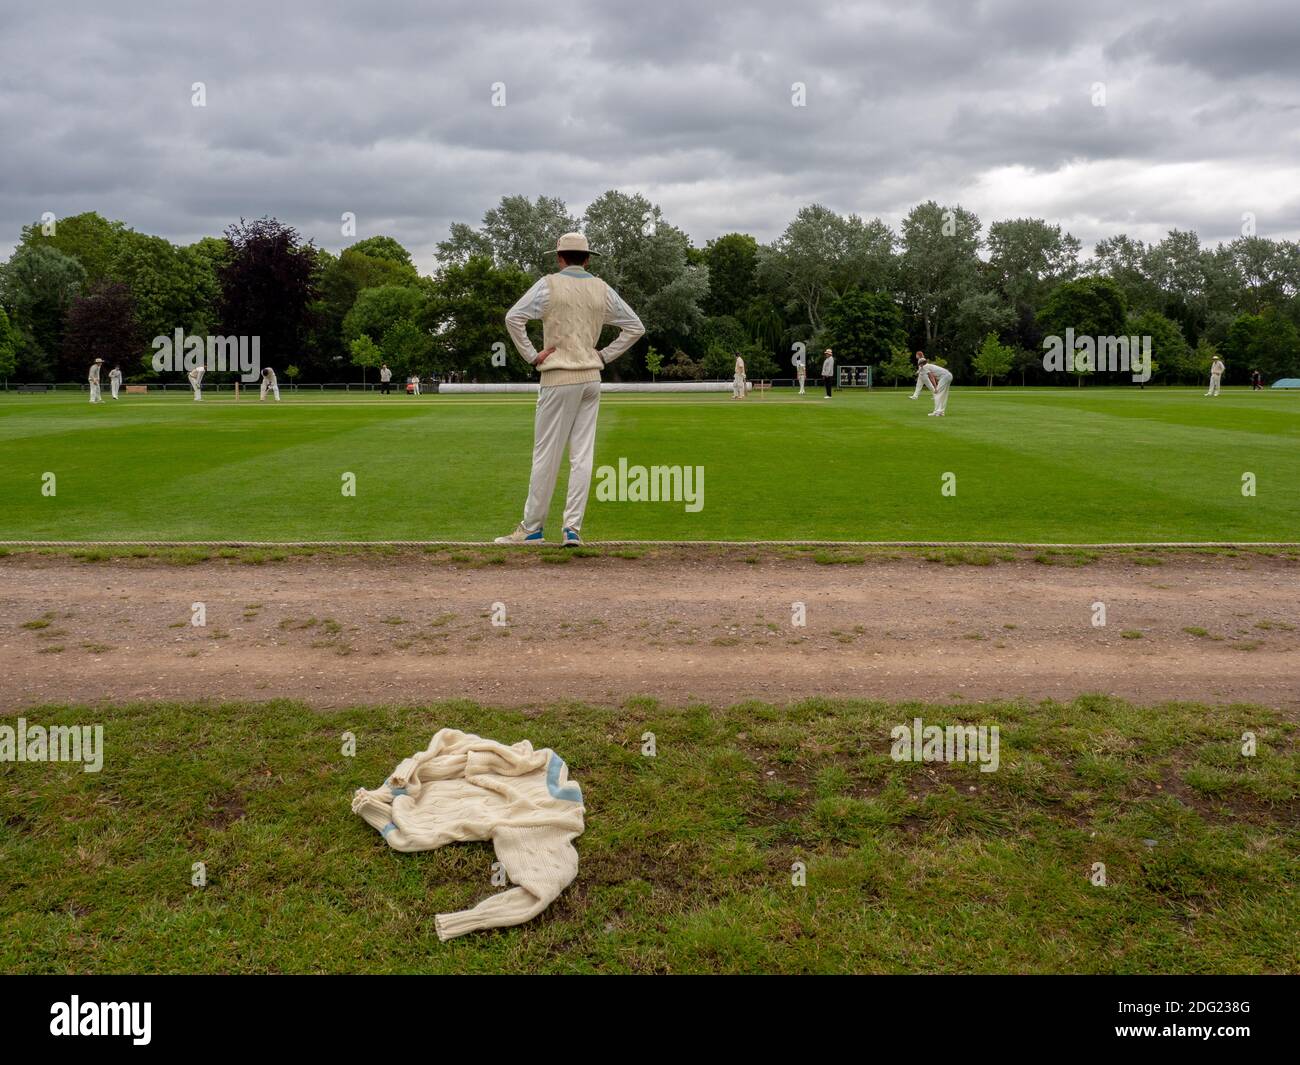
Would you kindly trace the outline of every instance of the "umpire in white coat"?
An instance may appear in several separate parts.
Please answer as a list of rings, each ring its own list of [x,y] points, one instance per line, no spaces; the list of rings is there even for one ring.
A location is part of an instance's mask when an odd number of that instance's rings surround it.
[[[514,532],[495,541],[504,544],[539,544],[544,542],[543,528],[566,445],[570,464],[562,541],[565,546],[581,545],[581,527],[589,492],[603,367],[624,353],[645,331],[642,321],[611,287],[585,269],[592,253],[584,234],[573,232],[562,235],[556,244],[559,271],[538,280],[508,312],[504,323],[520,356],[540,371],[540,388],[535,415],[535,433],[530,487],[522,521]],[[542,320],[544,349],[537,353],[525,329],[528,321],[538,319]],[[618,326],[620,333],[605,349],[596,348],[603,325]]]

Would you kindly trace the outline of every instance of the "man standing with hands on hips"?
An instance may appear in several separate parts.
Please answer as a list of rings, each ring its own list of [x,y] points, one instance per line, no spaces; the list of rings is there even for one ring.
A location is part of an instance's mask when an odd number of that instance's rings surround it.
[[[530,487],[521,524],[511,534],[495,539],[498,544],[543,544],[543,528],[564,450],[568,448],[570,465],[562,541],[565,546],[580,546],[582,521],[589,492],[603,367],[624,353],[645,331],[640,319],[610,286],[584,269],[592,253],[584,234],[573,232],[560,236],[556,249],[559,271],[539,279],[506,314],[506,327],[521,358],[539,370],[541,381],[535,416],[535,433]],[[527,334],[526,323],[538,319],[543,322],[543,351],[537,352]],[[604,324],[618,326],[620,333],[604,350],[596,347]]]

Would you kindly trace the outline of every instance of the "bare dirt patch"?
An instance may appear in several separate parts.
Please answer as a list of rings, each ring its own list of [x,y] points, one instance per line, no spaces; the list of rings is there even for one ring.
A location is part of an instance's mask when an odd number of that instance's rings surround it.
[[[412,703],[463,697],[506,706],[539,706],[559,700],[617,702],[647,694],[672,704],[759,699],[780,702],[816,695],[944,702],[1020,697],[1068,699],[1085,692],[1104,692],[1136,701],[1189,699],[1300,708],[1300,564],[1293,558],[1248,554],[1115,554],[1045,565],[1028,552],[1004,553],[990,565],[943,565],[917,556],[856,558],[835,566],[777,549],[669,550],[629,557],[392,551],[376,555],[291,555],[256,566],[221,557],[187,566],[127,557],[85,562],[65,555],[17,554],[0,559],[0,709],[9,713],[43,703],[295,698],[323,707],[360,703]],[[1094,603],[1106,604],[1106,626],[1093,627]],[[191,625],[194,603],[204,603],[206,626]],[[805,604],[806,627],[793,624],[797,603]]]

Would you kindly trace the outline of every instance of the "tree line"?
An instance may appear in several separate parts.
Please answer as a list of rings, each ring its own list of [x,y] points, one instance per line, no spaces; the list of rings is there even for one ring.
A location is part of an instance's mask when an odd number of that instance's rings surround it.
[[[791,376],[791,354],[801,344],[815,370],[823,348],[832,347],[840,364],[874,364],[886,383],[912,376],[911,352],[921,350],[950,367],[959,381],[1063,383],[1042,367],[1044,337],[1065,334],[1151,337],[1155,381],[1200,381],[1216,353],[1227,360],[1230,378],[1300,376],[1300,244],[1250,235],[1207,248],[1194,232],[1174,230],[1154,245],[1123,235],[1102,240],[1085,261],[1078,238],[1039,218],[981,223],[975,213],[929,201],[912,209],[898,228],[814,204],[801,209],[778,238],[766,244],[745,233],[727,233],[699,247],[641,194],[608,191],[577,216],[557,197],[506,196],[477,223],[454,223],[425,275],[399,241],[389,236],[369,236],[334,255],[272,217],[234,223],[221,235],[181,247],[92,213],[25,226],[11,258],[0,267],[0,378],[24,381],[81,380],[93,357],[121,366],[128,381],[153,381],[152,340],[156,336],[260,335],[263,363],[306,381],[347,381],[386,362],[396,375],[460,373],[468,381],[524,380],[531,371],[513,355],[502,321],[505,312],[536,278],[553,270],[556,235],[581,229],[598,252],[590,269],[613,285],[643,318],[648,335],[608,371],[615,380],[729,378],[736,354],[745,357],[750,378]]]

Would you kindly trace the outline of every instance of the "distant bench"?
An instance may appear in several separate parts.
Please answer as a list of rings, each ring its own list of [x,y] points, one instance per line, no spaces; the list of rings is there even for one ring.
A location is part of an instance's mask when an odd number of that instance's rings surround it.
[[[47,384],[24,384],[17,387],[16,391],[23,393],[32,393],[43,392],[51,390],[52,386]]]
[[[125,386],[125,392],[130,393],[147,393],[148,389],[148,386],[143,384],[129,384]]]

